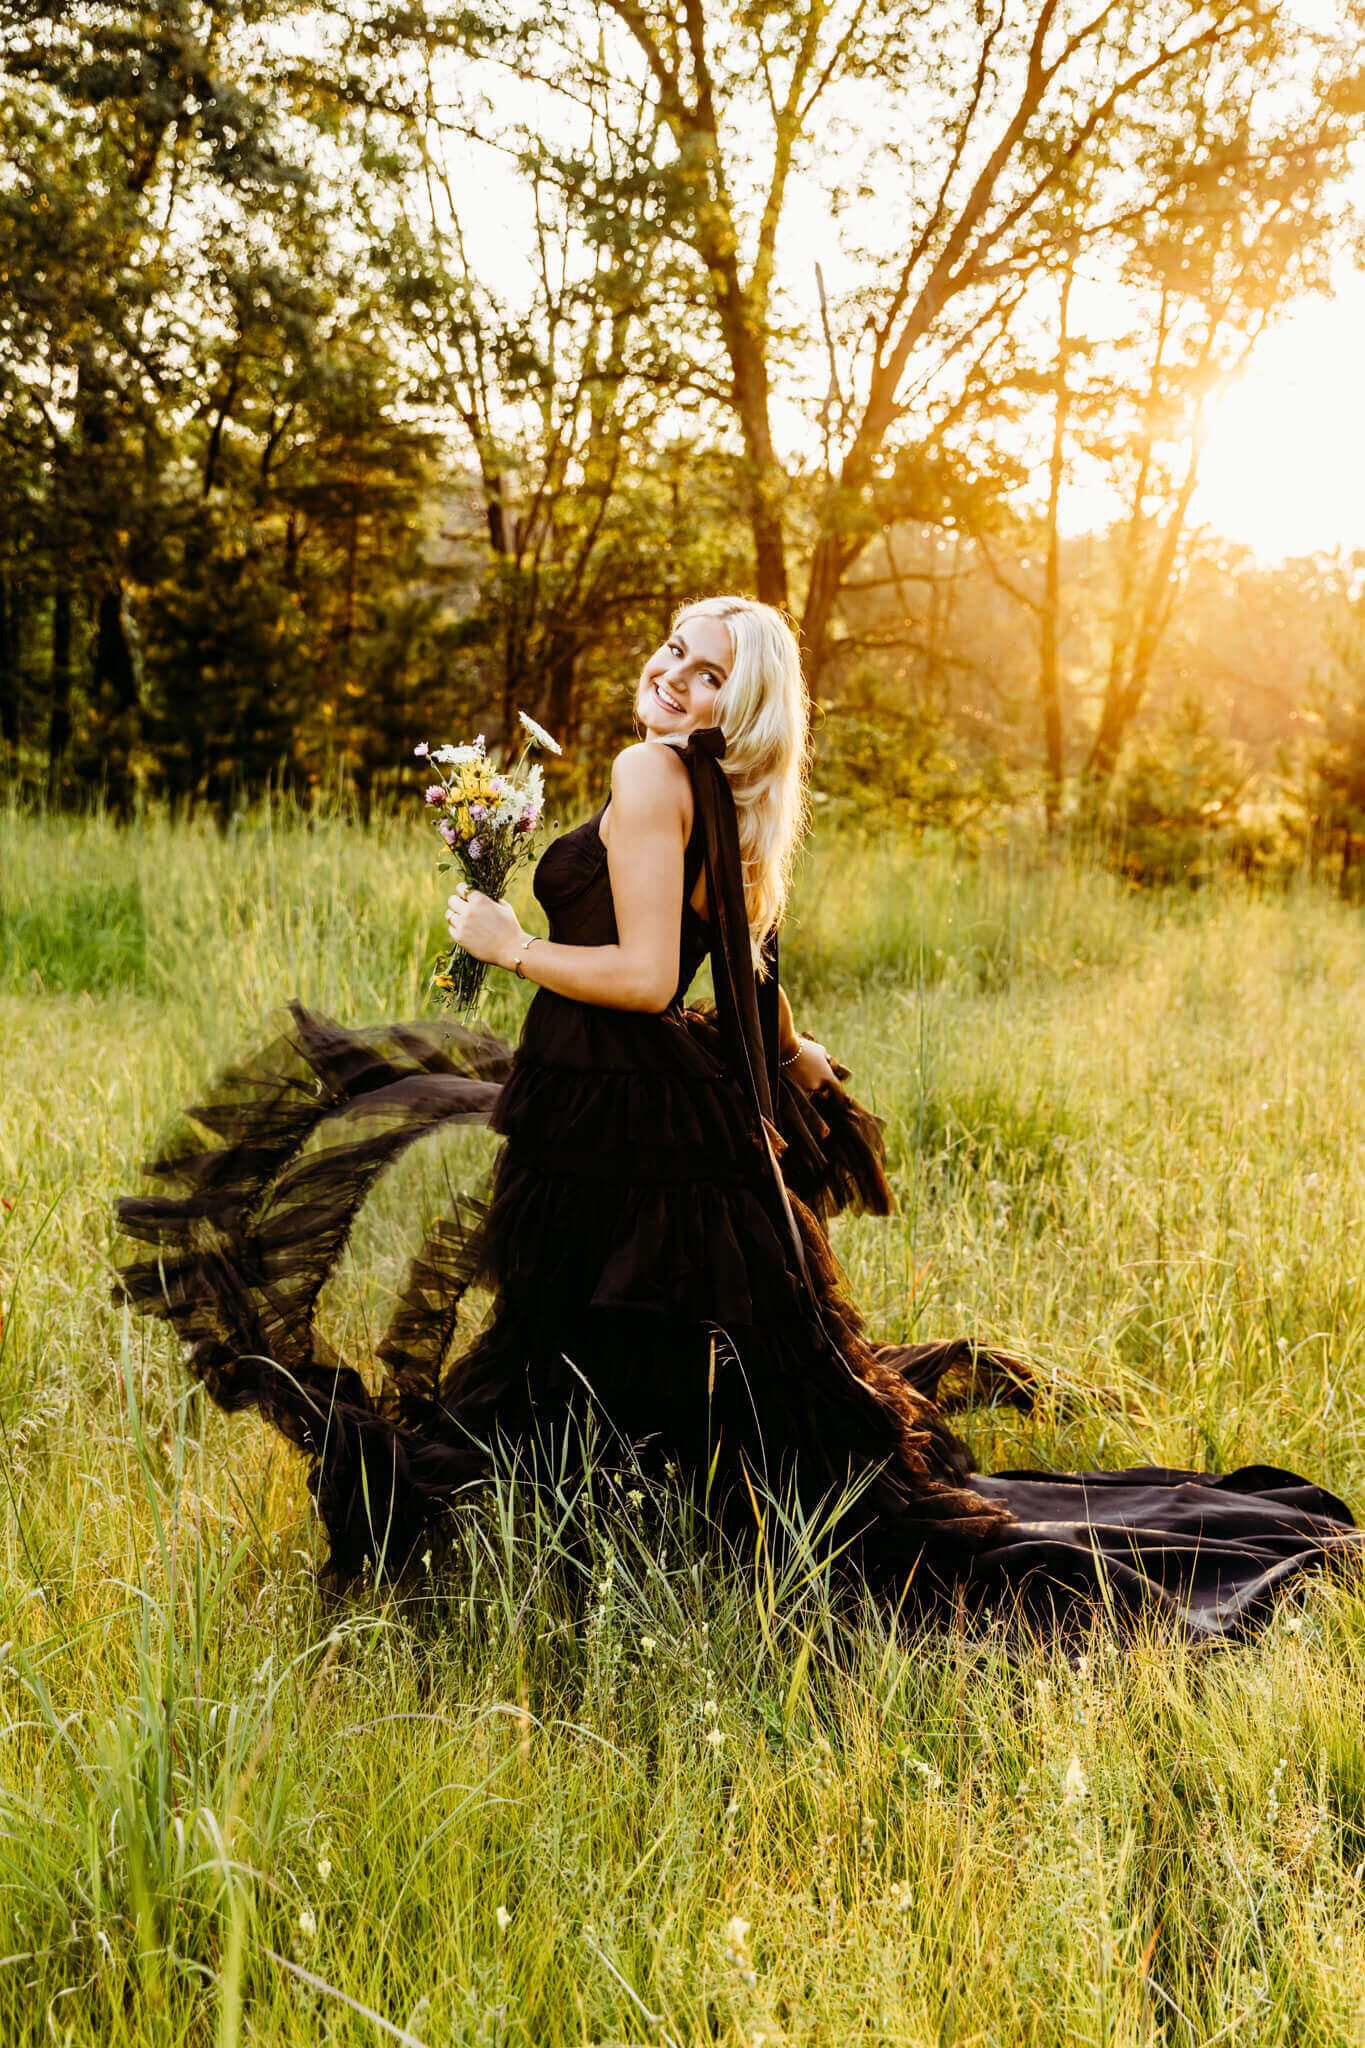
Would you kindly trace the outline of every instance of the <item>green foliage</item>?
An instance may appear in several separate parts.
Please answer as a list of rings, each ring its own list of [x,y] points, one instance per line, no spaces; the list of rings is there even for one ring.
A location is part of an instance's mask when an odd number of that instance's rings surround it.
[[[859,712],[837,710],[816,723],[811,774],[812,798],[817,807],[828,804],[832,816],[867,823],[961,831],[1003,809],[1013,796],[1002,762],[992,755],[974,763],[964,759],[961,743],[946,719],[927,707],[905,714],[880,708]]]
[[[1138,886],[1204,886],[1221,868],[1233,867],[1251,876],[1273,867],[1283,851],[1273,824],[1253,822],[1244,805],[1250,777],[1244,757],[1214,726],[1202,702],[1188,697],[1168,716],[1139,738],[1110,790],[1105,806],[1089,830],[1094,830],[1108,864]]]

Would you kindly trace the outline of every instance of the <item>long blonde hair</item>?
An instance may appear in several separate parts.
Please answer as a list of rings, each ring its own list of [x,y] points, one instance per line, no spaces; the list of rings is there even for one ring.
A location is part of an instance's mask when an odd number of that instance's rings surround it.
[[[783,615],[770,606],[740,596],[718,596],[684,606],[674,617],[674,627],[700,616],[723,621],[732,643],[733,663],[716,699],[716,722],[727,740],[722,765],[734,795],[750,936],[756,965],[765,939],[779,926],[786,906],[796,852],[807,826],[809,704],[796,638]]]

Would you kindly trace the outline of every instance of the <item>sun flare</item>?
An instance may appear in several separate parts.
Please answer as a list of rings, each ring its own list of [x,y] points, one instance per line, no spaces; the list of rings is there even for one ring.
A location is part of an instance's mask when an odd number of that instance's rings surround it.
[[[1222,398],[1210,434],[1192,515],[1197,522],[1249,545],[1264,561],[1341,548],[1365,548],[1365,276],[1353,271],[1341,278],[1335,298],[1309,300],[1262,340],[1247,372]]]

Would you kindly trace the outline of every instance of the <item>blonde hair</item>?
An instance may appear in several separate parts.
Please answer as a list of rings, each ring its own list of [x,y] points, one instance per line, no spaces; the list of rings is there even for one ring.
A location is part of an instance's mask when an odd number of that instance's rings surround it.
[[[746,907],[755,964],[765,939],[779,926],[785,910],[796,852],[807,827],[809,701],[795,635],[782,613],[767,605],[739,596],[718,596],[684,606],[674,617],[675,628],[691,618],[710,617],[725,623],[734,653],[730,671],[717,696],[715,721],[725,736],[726,750],[721,764],[735,798]]]

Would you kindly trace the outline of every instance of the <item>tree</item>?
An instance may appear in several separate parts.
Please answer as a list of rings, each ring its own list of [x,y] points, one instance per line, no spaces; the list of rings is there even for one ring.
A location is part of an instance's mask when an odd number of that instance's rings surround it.
[[[969,445],[991,413],[1012,352],[1015,317],[1031,285],[1072,242],[1089,258],[1228,158],[1228,123],[1256,107],[1244,149],[1275,179],[1257,101],[1331,106],[1320,137],[1322,172],[1341,167],[1360,112],[1349,94],[1360,63],[1349,29],[1317,37],[1317,74],[1298,79],[1313,39],[1276,0],[1210,0],[1194,9],[1141,0],[1088,8],[1058,0],[952,18],[908,0],[806,0],[798,6],[740,5],[737,0],[579,0],[549,26],[518,10],[514,37],[490,49],[492,62],[524,67],[531,48],[564,107],[584,109],[577,149],[541,151],[585,216],[627,224],[648,192],[650,218],[690,267],[692,296],[706,323],[692,342],[696,389],[732,423],[745,459],[754,577],[760,596],[782,603],[793,589],[791,508],[803,506],[800,459],[780,454],[772,418],[777,378],[799,376],[810,420],[823,419],[828,454],[815,514],[802,617],[808,671],[817,690],[839,652],[841,598],[848,573],[883,526],[925,516],[913,487]],[[820,407],[809,388],[813,350],[799,348],[790,260],[794,198],[815,192],[832,215],[870,228],[849,287],[824,299],[829,385]],[[1079,229],[1066,203],[1082,166],[1099,167],[1094,205]],[[617,154],[599,164],[588,131],[605,120]],[[860,198],[875,189],[892,234]],[[1180,107],[1198,109],[1198,120],[1170,126]],[[642,94],[652,119],[634,119]]]
[[[116,793],[126,774],[127,728],[136,721],[138,666],[127,626],[126,585],[149,571],[158,549],[170,445],[194,366],[185,326],[203,225],[193,210],[292,181],[270,135],[266,111],[232,76],[232,32],[245,24],[258,33],[264,9],[253,0],[233,7],[174,0],[158,8],[55,4],[30,5],[0,38],[0,67],[7,85],[0,111],[0,255],[8,292],[0,330],[0,379],[15,436],[41,445],[43,476],[35,518],[44,559],[49,640],[48,788],[58,790],[75,730],[73,692],[83,668],[93,710],[106,731],[90,735]],[[109,748],[110,726],[122,728],[123,746]],[[76,638],[83,631],[90,651],[83,662]]]

